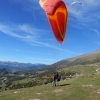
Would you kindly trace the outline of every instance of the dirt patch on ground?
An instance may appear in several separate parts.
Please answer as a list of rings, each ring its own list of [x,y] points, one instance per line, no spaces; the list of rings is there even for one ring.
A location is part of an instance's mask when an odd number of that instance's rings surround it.
[[[61,89],[57,89],[52,92],[58,93],[64,91]]]
[[[41,100],[39,99],[28,99],[31,100]]]
[[[21,92],[19,91],[14,91],[15,94]]]
[[[42,93],[35,93],[38,95],[42,95]]]
[[[93,85],[82,85],[82,87],[93,87]]]

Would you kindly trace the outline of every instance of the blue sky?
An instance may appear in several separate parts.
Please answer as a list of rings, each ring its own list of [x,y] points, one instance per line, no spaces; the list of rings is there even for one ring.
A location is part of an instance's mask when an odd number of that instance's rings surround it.
[[[71,6],[71,3],[75,1],[76,0],[63,0],[65,3],[67,7],[68,11],[68,21],[66,29],[66,35],[63,44],[59,44],[56,40],[52,32],[45,14],[39,4],[39,0],[1,0],[0,3],[0,61],[14,61],[28,63],[38,63],[51,64],[57,61],[77,56],[95,51],[99,49],[100,47],[100,0],[77,0],[84,4],[82,5],[76,4]]]

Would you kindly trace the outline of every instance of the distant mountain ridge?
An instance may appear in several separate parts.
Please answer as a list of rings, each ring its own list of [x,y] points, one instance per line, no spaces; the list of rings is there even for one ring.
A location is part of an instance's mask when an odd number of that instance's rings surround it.
[[[40,69],[42,69],[40,68],[47,66],[45,64],[41,64],[37,63],[36,64],[28,63],[21,63],[8,61],[0,61],[0,68],[3,68],[8,69],[13,71],[26,70]]]
[[[7,61],[0,61],[0,68],[4,68],[15,71],[24,70],[31,70],[36,69],[34,70],[39,69],[46,70],[59,68],[71,66],[78,65],[82,65],[91,64],[100,63],[100,50],[97,50],[97,51],[81,55],[76,57],[70,58],[65,59],[50,65],[43,64],[39,64],[38,62],[38,64],[24,63],[13,62]]]

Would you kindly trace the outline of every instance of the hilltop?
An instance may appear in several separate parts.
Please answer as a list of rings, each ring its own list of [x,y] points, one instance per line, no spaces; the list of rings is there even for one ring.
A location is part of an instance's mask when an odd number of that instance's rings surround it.
[[[45,67],[45,69],[50,69],[48,70],[52,69],[56,69],[59,68],[72,66],[79,65],[84,65],[91,64],[100,63],[100,50],[99,50],[89,53],[78,56],[72,58],[68,58],[55,63],[51,65]],[[44,68],[43,67],[43,69],[44,69]]]

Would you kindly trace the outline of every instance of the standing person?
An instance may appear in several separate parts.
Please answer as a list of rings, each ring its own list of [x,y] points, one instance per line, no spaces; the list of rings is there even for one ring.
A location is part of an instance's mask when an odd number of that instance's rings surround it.
[[[57,75],[58,74],[54,73],[52,78],[53,82],[52,80],[52,86],[56,86]]]

